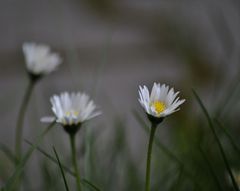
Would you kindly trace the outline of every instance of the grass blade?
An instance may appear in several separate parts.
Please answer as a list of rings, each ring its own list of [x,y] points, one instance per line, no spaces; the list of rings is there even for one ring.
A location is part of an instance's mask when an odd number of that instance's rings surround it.
[[[81,182],[84,186],[85,185],[90,186],[88,187],[93,189],[92,190],[98,191],[102,191],[100,189],[93,184],[87,180],[86,179],[82,179]]]
[[[53,147],[54,152],[57,160],[58,164],[59,167],[64,181],[64,186],[65,184],[66,191],[69,191],[69,189],[66,179],[63,168],[62,167],[59,157],[55,148]]]
[[[41,153],[51,161],[57,165],[58,165],[58,161],[52,156],[46,152],[41,148],[40,147],[36,147],[36,150],[40,152]],[[62,164],[62,167],[66,172],[75,177],[75,173],[73,172],[68,168]],[[29,141],[25,139],[25,142],[30,145],[33,146],[33,144]]]
[[[17,160],[17,159],[13,153],[7,146],[2,143],[0,143],[0,149],[9,159],[9,160],[15,164]]]
[[[22,160],[20,161],[16,167],[16,169],[5,185],[5,190],[10,191],[14,189],[18,178],[22,173],[25,165],[31,156],[33,152],[40,143],[45,135],[49,132],[50,129],[54,126],[55,122],[53,122],[37,137],[37,141],[35,143],[32,147],[28,149],[27,153],[23,156]]]
[[[226,90],[227,93],[223,99],[222,102],[219,103],[219,106],[221,106],[221,108],[217,108],[216,111],[216,115],[218,118],[222,116],[223,116],[223,114],[227,112],[225,111],[229,108],[231,108],[233,100],[239,95],[240,87],[240,80],[238,75],[236,82],[235,81],[231,83],[229,89]]]
[[[218,190],[222,191],[222,188],[218,179],[210,162],[207,157],[205,153],[202,149],[203,148],[199,147],[200,153],[201,153],[204,160],[205,160],[209,170],[211,174],[218,189]]]
[[[210,128],[213,134],[215,139],[216,139],[217,144],[220,150],[220,152],[222,156],[228,172],[230,176],[232,183],[234,187],[235,191],[239,191],[239,189],[232,172],[226,156],[224,152],[223,148],[220,141],[214,128],[214,126],[211,118],[208,112],[200,98],[194,89],[192,89],[192,91],[197,101],[206,117]]]
[[[53,157],[49,154],[39,147],[36,147],[36,151],[37,150],[49,159],[49,160],[58,165],[58,161]],[[82,184],[86,185],[93,190],[98,191],[100,191],[100,189],[98,188],[93,184],[87,180],[86,179],[82,179],[81,182]],[[71,175],[75,177],[75,173],[74,173],[69,169],[65,166],[61,164],[63,170],[64,170]],[[26,143],[32,146],[34,145],[30,142],[31,141],[26,140],[25,141]]]
[[[238,153],[240,156],[240,151],[239,147],[238,147],[230,133],[229,133],[220,121],[216,119],[214,119],[215,124],[222,130],[231,143],[234,148]]]
[[[177,179],[173,185],[172,186],[170,190],[171,191],[178,191],[181,185],[182,181],[180,180],[182,180],[183,170],[183,166],[180,166],[179,169],[179,173]]]

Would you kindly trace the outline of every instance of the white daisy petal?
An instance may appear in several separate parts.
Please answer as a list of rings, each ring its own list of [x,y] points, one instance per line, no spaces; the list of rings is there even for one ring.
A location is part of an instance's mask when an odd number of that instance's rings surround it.
[[[43,123],[51,123],[55,121],[57,119],[55,117],[51,116],[46,116],[48,117],[43,117],[39,120]]]
[[[25,57],[26,65],[29,72],[35,75],[39,75],[51,73],[52,72],[62,63],[62,59],[60,57],[57,53],[51,53],[50,51],[50,47],[46,45],[42,44],[38,44],[30,42],[31,43],[24,43],[22,49],[23,47],[23,52]]]
[[[150,98],[151,102],[152,101],[157,99],[158,91],[159,90],[158,87],[157,83],[154,83],[151,93]]]
[[[149,91],[147,87],[145,86],[139,86],[139,92],[138,90],[139,95],[139,99],[138,99],[141,105],[144,109],[146,113],[155,117],[162,118],[160,117],[165,117],[179,110],[179,106],[185,102],[185,100],[180,100],[178,96],[179,92],[174,92],[174,88],[169,89],[171,88],[170,87],[164,84],[161,85],[160,83],[154,83],[154,84],[151,91],[151,95],[149,95]]]
[[[64,125],[76,125],[97,116],[101,114],[101,112],[100,111],[96,111],[96,107],[95,103],[91,100],[87,94],[79,92],[77,93],[72,93],[64,92],[59,95],[53,95],[50,99],[50,101],[52,105],[52,110],[56,117],[56,121]],[[50,118],[44,118],[40,121],[50,121]]]

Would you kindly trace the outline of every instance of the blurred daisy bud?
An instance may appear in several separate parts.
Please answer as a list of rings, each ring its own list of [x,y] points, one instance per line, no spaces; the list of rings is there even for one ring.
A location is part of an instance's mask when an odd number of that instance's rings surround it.
[[[148,88],[144,85],[143,87],[139,86],[139,101],[141,105],[144,109],[147,114],[149,119],[152,123],[157,124],[161,123],[164,118],[169,115],[179,110],[179,106],[185,102],[185,100],[184,99],[180,100],[178,96],[179,92],[175,93],[173,88],[170,89],[168,85],[167,87],[165,84],[161,85],[160,83],[154,83],[153,87],[150,95]]]
[[[50,99],[50,101],[52,105],[52,110],[55,115],[55,117],[45,117],[40,120],[43,122],[47,122],[49,123],[54,121],[55,120],[63,126],[66,131],[70,134],[74,134],[78,131],[81,126],[81,124],[88,120],[89,120],[101,114],[101,112],[100,111],[96,111],[96,107],[95,103],[91,100],[87,94],[79,92],[75,93],[71,93],[65,92],[58,95],[53,95]]]
[[[50,73],[57,69],[58,66],[62,63],[62,59],[60,57],[57,53],[52,53],[49,46],[42,44],[38,44],[30,42],[31,43],[24,43],[23,46],[23,51],[25,58],[27,70],[29,73],[32,80],[35,80],[39,78],[43,75],[49,74]]]

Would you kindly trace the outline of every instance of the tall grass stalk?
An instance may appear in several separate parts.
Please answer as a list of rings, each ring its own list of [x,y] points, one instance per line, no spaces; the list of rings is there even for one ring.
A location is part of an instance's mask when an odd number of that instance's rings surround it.
[[[41,148],[40,147],[36,147],[37,150],[41,153],[48,159],[52,162],[57,165],[59,165],[58,160],[57,160],[52,156],[45,151]],[[89,181],[85,179],[81,179],[81,184],[86,186],[92,190],[99,191],[101,190],[95,185]],[[67,168],[65,164],[65,167],[61,162],[61,167],[63,171],[67,172],[68,174],[75,178],[76,177],[75,173],[71,171],[68,167]],[[33,145],[30,141],[26,140],[25,140],[29,145],[33,146]]]
[[[58,165],[58,161],[52,156],[45,151],[41,148],[40,147],[36,147],[36,150],[40,152],[42,154],[48,159],[57,165]],[[74,177],[76,176],[74,172],[73,172],[67,167],[62,164],[61,165],[64,171],[68,173],[69,174]],[[33,143],[29,142],[31,141],[25,140],[25,142],[31,146],[33,146]]]
[[[219,181],[215,172],[214,171],[214,170],[210,162],[205,153],[201,147],[199,147],[200,152],[202,155],[202,156],[206,162],[206,163],[211,174],[213,178],[215,183],[216,183],[216,186],[219,191],[223,191]]]
[[[63,168],[58,155],[56,149],[53,147],[54,152],[57,160],[58,164],[59,167],[63,178],[66,191],[69,191],[69,187],[65,176]]]
[[[15,186],[18,182],[19,177],[20,177],[23,172],[25,166],[27,162],[31,156],[33,152],[37,147],[40,143],[45,135],[54,127],[55,123],[55,121],[49,125],[36,139],[36,141],[31,148],[29,148],[25,155],[24,155],[18,163],[14,172],[10,178],[8,180],[5,185],[5,190],[10,191],[14,190]]]
[[[17,159],[14,154],[5,144],[1,143],[0,144],[0,151],[1,151],[7,156],[10,161],[14,164],[16,163]]]
[[[230,176],[233,186],[235,190],[235,191],[239,191],[239,188],[234,177],[229,164],[223,148],[220,141],[214,128],[214,126],[211,118],[208,112],[203,103],[198,95],[195,90],[192,90],[195,97],[202,110],[206,117],[210,128],[213,134],[219,148],[220,152],[222,156],[227,170]]]
[[[185,167],[181,166],[179,168],[179,173],[175,184],[173,184],[172,189],[171,187],[170,191],[178,191],[180,189],[181,185],[181,184],[183,181],[182,182],[183,174],[183,168]]]
[[[227,131],[223,124],[217,119],[214,119],[214,121],[216,124],[223,132],[229,140],[236,152],[240,155],[240,149],[239,147],[234,140],[234,139],[231,134]]]

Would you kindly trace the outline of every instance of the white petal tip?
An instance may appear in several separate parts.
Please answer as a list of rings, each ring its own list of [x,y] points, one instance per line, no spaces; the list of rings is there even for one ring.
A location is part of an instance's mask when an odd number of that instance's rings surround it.
[[[39,120],[43,123],[51,123],[55,121],[56,120],[55,117],[43,117]]]

